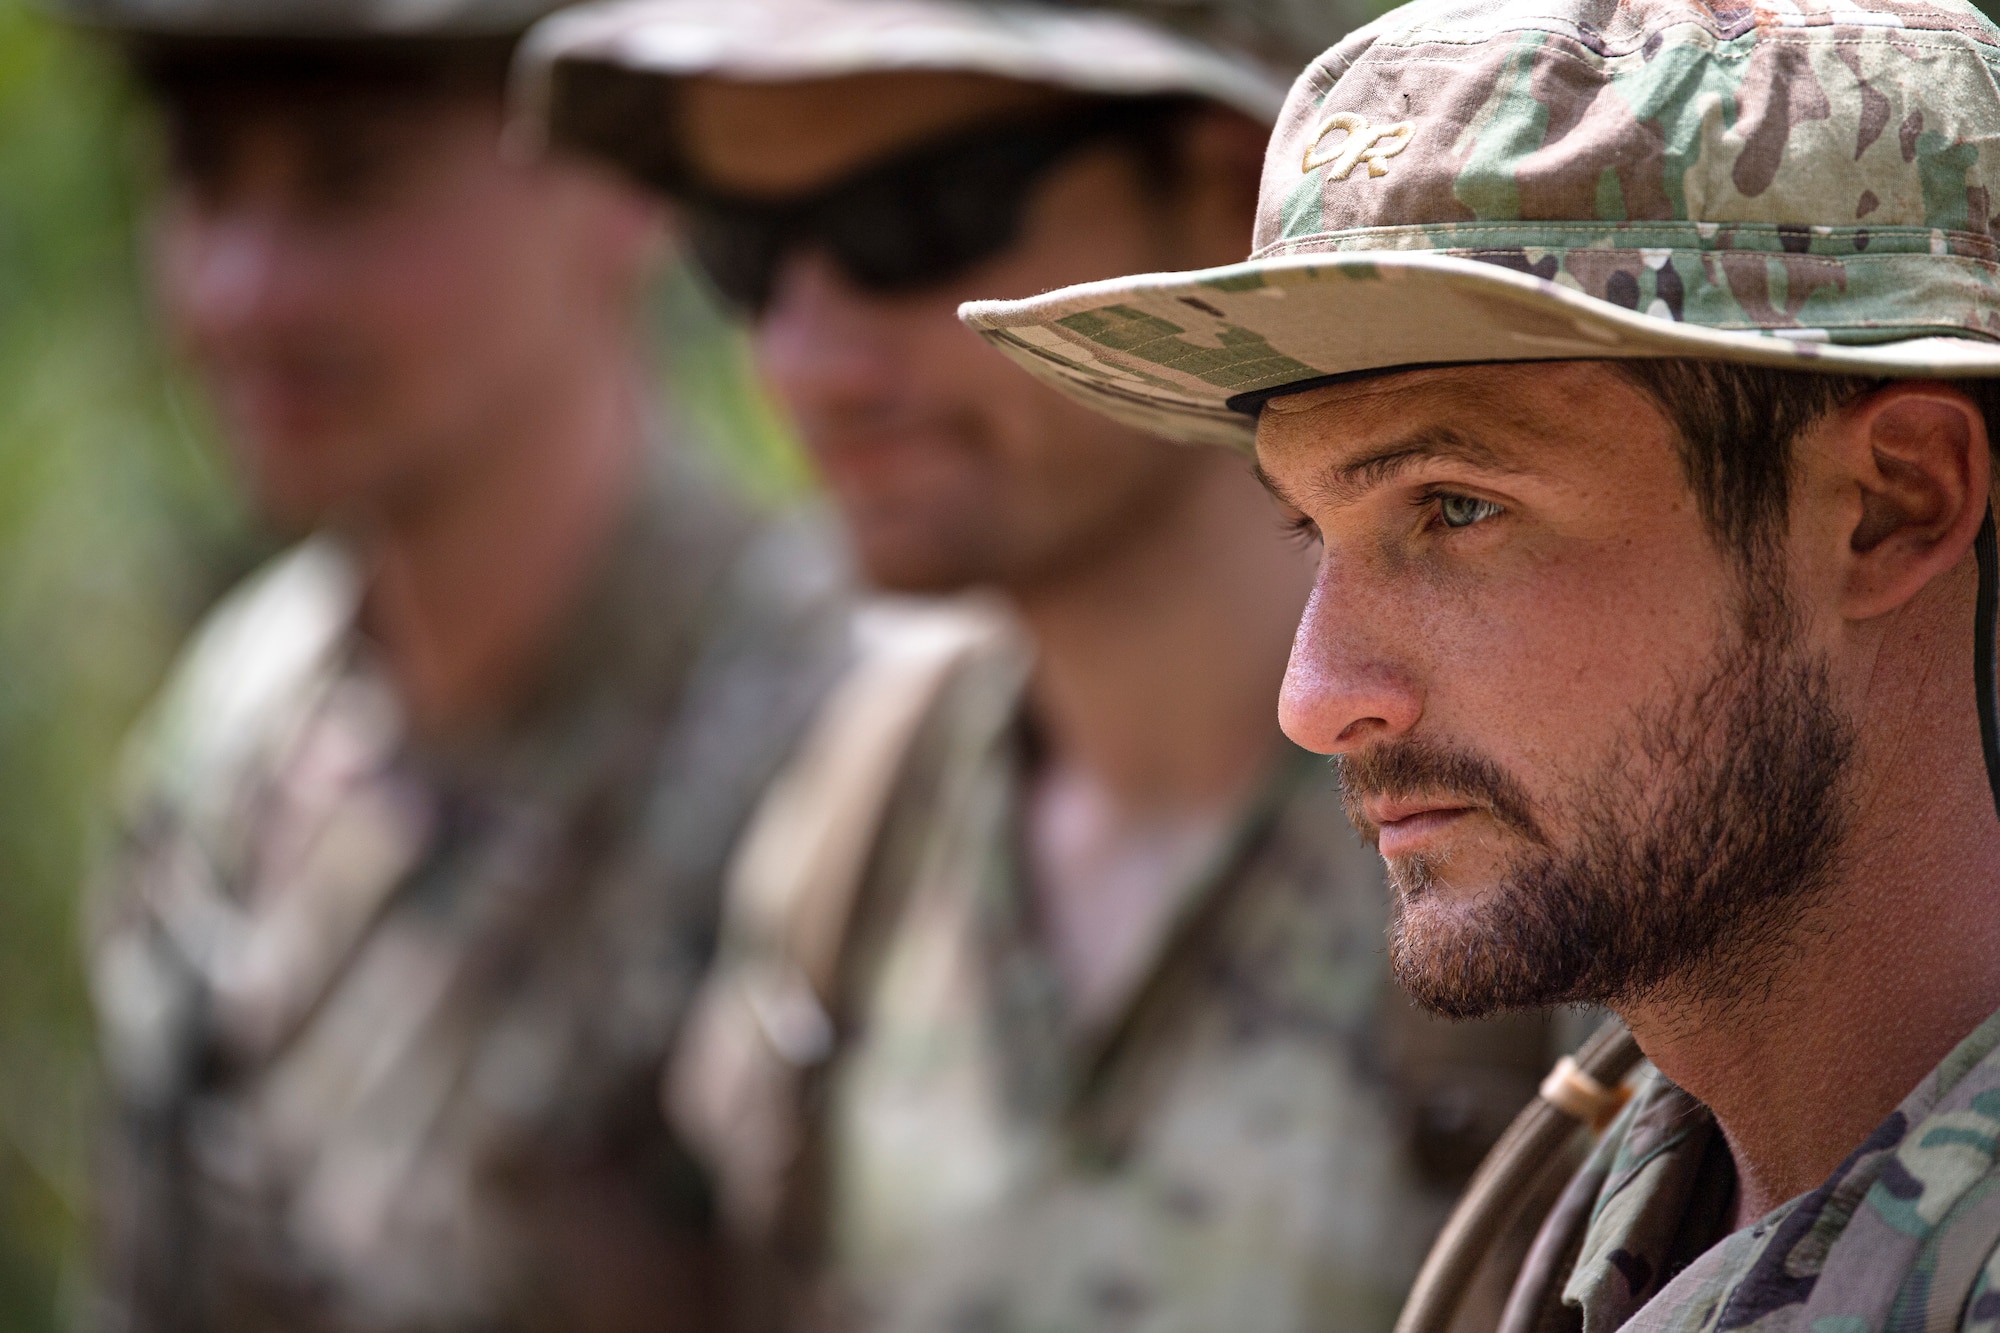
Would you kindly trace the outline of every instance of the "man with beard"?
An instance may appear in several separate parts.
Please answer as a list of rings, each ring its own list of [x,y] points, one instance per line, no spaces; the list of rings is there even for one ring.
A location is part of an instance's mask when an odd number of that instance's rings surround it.
[[[671,192],[702,271],[751,323],[757,354],[834,497],[870,579],[897,592],[995,591],[1020,628],[925,674],[899,664],[879,690],[840,688],[746,845],[723,962],[670,1079],[675,1113],[718,1168],[730,1217],[772,1264],[770,1317],[792,1328],[1386,1330],[1447,1201],[1549,1060],[1539,1016],[1456,1030],[1417,1017],[1387,981],[1379,872],[1345,828],[1323,763],[1283,743],[1271,706],[1312,559],[1286,542],[1244,462],[1219,451],[1177,451],[1095,418],[996,360],[955,319],[959,300],[995,288],[1025,293],[1146,264],[1217,261],[1240,254],[1249,234],[1259,156],[1283,83],[1223,40],[1231,31],[1283,50],[1282,7],[1242,4],[1070,7],[918,0],[651,0],[570,10],[530,37],[531,85],[559,140],[592,146]],[[825,873],[844,845],[852,877]]]
[[[1602,1003],[1618,1011],[1652,1067],[1547,1218],[1514,1287],[1503,1327],[1533,1331],[1987,1329],[2000,1321],[2000,927],[2000,737],[1994,695],[1993,431],[2000,426],[2000,295],[1991,204],[2000,174],[2000,32],[1967,6],[1943,3],[1804,4],[1754,12],[1665,0],[1498,2],[1402,8],[1326,52],[1298,82],[1266,159],[1253,259],[1214,271],[1146,276],[966,309],[966,318],[1019,361],[1118,418],[1191,439],[1251,440],[1270,487],[1323,554],[1281,698],[1287,734],[1340,760],[1348,810],[1390,867],[1395,972],[1426,1006],[1459,1017],[1550,1003]],[[1572,1072],[1547,1088],[1554,1102],[1615,1104],[1615,1094]],[[1436,1329],[1449,1311],[1426,1297],[1406,1311],[1405,1329]]]
[[[364,0],[97,0],[83,16],[114,33],[162,110],[170,151],[153,250],[166,320],[213,391],[223,430],[263,517],[304,541],[235,591],[204,625],[134,744],[123,818],[98,897],[92,963],[113,1088],[98,1207],[104,1240],[95,1327],[132,1332],[570,1330],[710,1327],[718,1286],[709,1202],[699,1173],[659,1121],[651,1089],[712,943],[726,848],[846,652],[833,553],[754,515],[682,445],[659,438],[634,325],[642,286],[660,247],[658,206],[588,163],[516,152],[502,134],[510,49],[541,5],[483,0],[417,6]]]

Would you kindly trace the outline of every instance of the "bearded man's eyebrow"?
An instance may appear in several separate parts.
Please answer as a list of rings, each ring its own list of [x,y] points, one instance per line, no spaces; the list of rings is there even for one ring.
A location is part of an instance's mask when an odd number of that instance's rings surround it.
[[[1447,428],[1433,428],[1393,441],[1357,458],[1345,460],[1321,470],[1312,480],[1315,496],[1333,504],[1349,503],[1426,462],[1455,462],[1499,475],[1517,475],[1525,470],[1513,464],[1494,448]]]
[[[1264,468],[1261,462],[1254,462],[1252,470],[1255,477],[1271,496],[1279,502],[1295,509],[1299,507],[1296,502],[1280,481]]]

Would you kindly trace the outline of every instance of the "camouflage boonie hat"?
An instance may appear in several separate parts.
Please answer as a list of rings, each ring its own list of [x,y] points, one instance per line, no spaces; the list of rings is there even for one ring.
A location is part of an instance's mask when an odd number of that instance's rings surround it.
[[[57,0],[54,11],[71,22],[112,32],[176,38],[246,39],[497,38],[519,36],[562,0]]]
[[[1185,4],[1053,4],[976,0],[609,0],[563,11],[530,32],[517,69],[517,88],[524,111],[563,138],[567,125],[606,118],[588,105],[616,80],[708,76],[752,82],[795,82],[881,72],[941,70],[980,73],[1101,95],[1189,94],[1219,102],[1268,125],[1276,119],[1293,69],[1270,64],[1270,49],[1282,49],[1292,28],[1247,20],[1230,26],[1203,21],[1224,12],[1254,17],[1261,0],[1198,0]],[[664,119],[622,107],[616,116],[627,121],[604,147],[618,157],[646,156],[664,131]],[[1236,46],[1218,35],[1226,30],[1262,40]],[[1179,17],[1171,24],[1151,16],[1161,10]],[[1260,6],[1278,14],[1271,0]]]
[[[1863,374],[1966,376],[2000,374],[2000,277],[1993,234],[2000,210],[2000,31],[1961,0],[1721,0],[1417,0],[1350,36],[1320,57],[1293,87],[1266,158],[1252,259],[1223,269],[1096,282],[1021,301],[968,303],[965,320],[1029,370],[1110,415],[1172,437],[1244,446],[1253,436],[1255,407],[1272,394],[1367,370],[1492,361],[1687,356]]]

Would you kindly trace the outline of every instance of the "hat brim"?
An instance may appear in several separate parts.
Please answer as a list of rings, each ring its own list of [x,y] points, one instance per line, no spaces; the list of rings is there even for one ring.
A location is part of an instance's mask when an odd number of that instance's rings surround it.
[[[562,11],[532,30],[517,66],[517,92],[527,110],[546,114],[552,73],[556,67],[602,67],[671,79],[705,76],[752,82],[795,82],[899,71],[947,71],[985,74],[1102,95],[1190,94],[1229,106],[1266,125],[1274,122],[1287,90],[1283,81],[1247,57],[1208,47],[1134,16],[1108,11],[1006,3],[967,4],[960,0],[628,0],[610,0]]]
[[[112,38],[255,43],[259,41],[423,43],[517,39],[554,7],[560,0],[357,0],[290,0],[280,5],[264,0],[186,0],[182,3],[138,3],[133,0],[61,0],[51,8],[65,21]]]
[[[1379,251],[1276,257],[1202,271],[1135,276],[1081,285],[1022,300],[969,302],[959,312],[967,324],[1037,377],[1110,417],[1170,439],[1247,449],[1254,443],[1255,411],[1238,410],[1278,390],[1305,387],[1364,372],[1473,363],[1623,358],[1692,357],[1843,374],[1956,377],[2000,375],[2000,342],[1928,332],[1868,331],[1874,342],[1832,341],[1827,331],[1808,328],[1736,330],[1695,325],[1633,311],[1541,277],[1483,261],[1433,254]]]

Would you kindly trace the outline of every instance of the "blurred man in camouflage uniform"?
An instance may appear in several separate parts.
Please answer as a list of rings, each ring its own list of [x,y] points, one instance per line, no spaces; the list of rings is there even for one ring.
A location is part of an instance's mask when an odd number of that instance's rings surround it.
[[[966,317],[1016,358],[1120,419],[1186,438],[1251,440],[1272,488],[1324,546],[1319,580],[1294,650],[1281,708],[1291,737],[1340,758],[1348,803],[1387,861],[1398,902],[1396,971],[1432,1009],[1471,1017],[1514,1006],[1590,1001],[1614,1007],[1654,1068],[1542,1225],[1505,1315],[1509,1332],[1942,1333],[2000,1326],[2000,731],[1993,445],[2000,428],[2000,29],[1957,0],[1815,0],[1751,9],[1662,0],[1501,0],[1476,6],[1410,5],[1335,46],[1297,84],[1268,151],[1252,262],[971,305]],[[1449,1309],[1416,1300],[1405,1333],[1434,1333]]]
[[[1346,828],[1325,766],[1282,741],[1270,706],[1312,563],[1282,536],[1246,466],[1219,450],[1164,451],[1139,432],[1107,427],[986,354],[954,318],[960,298],[1244,253],[1264,135],[1284,80],[1223,39],[1276,51],[1303,43],[1249,4],[1155,14],[925,0],[650,0],[572,10],[531,36],[528,95],[562,139],[606,152],[678,199],[693,252],[717,290],[751,320],[762,365],[795,419],[876,584],[905,592],[995,591],[1019,623],[961,654],[889,653],[871,706],[845,682],[745,847],[722,964],[669,1083],[674,1112],[710,1153],[736,1224],[772,1255],[792,1328],[1385,1330],[1449,1199],[1544,1065],[1545,1026],[1527,1019],[1455,1031],[1419,1021],[1386,984],[1380,874]],[[790,882],[785,854],[814,828],[829,836]],[[855,859],[851,881],[827,872],[838,843]],[[870,756],[900,726],[907,744]]]
[[[588,164],[525,154],[502,136],[506,62],[533,3],[105,3],[83,16],[114,30],[164,110],[172,154],[154,242],[168,322],[207,379],[254,500],[276,526],[313,534],[235,591],[203,627],[134,743],[120,837],[99,895],[93,965],[115,1095],[103,1187],[102,1328],[109,1330],[622,1330],[709,1326],[716,1278],[705,1187],[655,1112],[657,1070],[712,944],[725,848],[846,650],[828,556],[801,534],[757,521],[687,453],[659,442],[633,329],[638,294],[660,243],[656,205]]]

